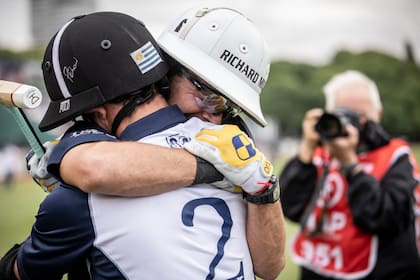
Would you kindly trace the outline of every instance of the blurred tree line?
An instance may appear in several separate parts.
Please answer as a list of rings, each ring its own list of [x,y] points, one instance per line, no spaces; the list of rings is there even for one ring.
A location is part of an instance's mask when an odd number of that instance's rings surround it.
[[[301,122],[306,111],[312,107],[324,107],[324,96],[322,92],[323,85],[336,73],[351,69],[363,72],[376,82],[380,92],[384,108],[382,125],[391,135],[407,137],[411,141],[420,141],[420,100],[420,68],[413,61],[413,55],[407,52],[407,60],[401,60],[382,53],[370,51],[357,54],[346,51],[342,51],[337,53],[330,63],[324,66],[317,66],[280,61],[272,64],[269,78],[262,97],[262,104],[264,113],[270,116],[279,123],[283,135],[298,136],[301,132]],[[0,79],[6,79],[14,80],[13,76],[5,75],[5,64],[12,65],[16,62],[20,65],[29,60],[41,61],[43,50],[36,49],[22,53],[17,53],[6,50],[0,50]],[[25,145],[25,140],[8,112],[0,107],[0,144],[13,142]],[[44,90],[41,79],[36,81],[27,76],[27,80],[17,80],[21,82],[33,84]],[[41,134],[41,139],[49,138]],[[40,66],[38,77],[41,74]]]
[[[271,116],[278,121],[283,135],[299,135],[301,131],[301,122],[306,111],[314,107],[324,107],[324,95],[321,88],[334,74],[351,69],[361,71],[375,81],[380,92],[384,110],[382,124],[386,131],[394,136],[403,136],[412,141],[420,141],[420,68],[413,61],[412,56],[407,55],[408,60],[400,60],[381,53],[371,51],[355,54],[344,50],[336,54],[330,64],[318,67],[305,64],[298,64],[287,62],[277,62],[272,64],[270,75],[262,96],[262,104],[264,113]]]

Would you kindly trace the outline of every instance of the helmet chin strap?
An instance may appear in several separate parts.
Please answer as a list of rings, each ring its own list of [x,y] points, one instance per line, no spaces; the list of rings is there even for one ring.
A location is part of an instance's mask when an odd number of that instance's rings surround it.
[[[151,98],[153,94],[155,88],[156,87],[152,86],[148,89],[147,89],[145,93],[141,93],[134,96],[123,106],[116,116],[112,124],[112,134],[115,135],[117,130],[123,119],[129,116],[134,110],[137,106],[145,102]]]

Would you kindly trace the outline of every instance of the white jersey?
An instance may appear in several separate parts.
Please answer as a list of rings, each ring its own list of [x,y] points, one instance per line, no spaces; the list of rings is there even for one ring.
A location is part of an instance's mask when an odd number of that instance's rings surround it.
[[[94,246],[104,253],[128,279],[254,279],[251,259],[246,240],[246,205],[240,194],[228,192],[208,185],[195,185],[158,195],[140,198],[119,198],[90,193],[89,202],[95,235]],[[186,122],[179,124],[164,131],[143,137],[138,141],[169,147],[180,148],[202,128],[213,126],[196,118],[192,118]],[[164,169],[161,176],[165,176]]]

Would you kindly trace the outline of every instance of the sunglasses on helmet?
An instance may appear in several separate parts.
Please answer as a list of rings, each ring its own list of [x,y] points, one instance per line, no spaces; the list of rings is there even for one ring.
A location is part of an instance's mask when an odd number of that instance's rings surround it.
[[[219,114],[226,113],[230,114],[234,116],[238,115],[241,111],[241,109],[226,98],[219,91],[208,85],[198,77],[186,68],[182,67],[181,70],[181,74],[205,97],[201,100],[197,100],[198,105],[205,111],[209,113],[217,115]]]

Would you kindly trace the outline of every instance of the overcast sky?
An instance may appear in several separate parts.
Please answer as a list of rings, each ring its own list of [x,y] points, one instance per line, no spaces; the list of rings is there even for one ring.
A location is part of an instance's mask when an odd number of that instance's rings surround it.
[[[240,9],[256,23],[264,34],[271,50],[273,58],[290,59],[304,62],[321,63],[326,63],[339,47],[355,51],[359,51],[367,49],[377,49],[400,57],[404,56],[404,40],[408,40],[415,46],[417,61],[420,62],[420,0],[259,0],[233,0],[224,2]],[[119,10],[136,15],[144,21],[154,33],[159,34],[172,19],[189,7],[204,1],[182,0],[160,0],[148,1],[143,5],[137,4],[145,1],[131,0],[127,1],[102,0],[103,9]],[[120,3],[125,3],[124,7]]]
[[[408,40],[415,48],[415,56],[420,63],[420,0],[245,0],[230,0],[228,1],[218,1],[240,9],[256,23],[264,34],[270,47],[273,59],[283,59],[318,64],[327,63],[336,50],[342,48],[354,51],[360,51],[368,49],[379,50],[400,57],[404,57],[404,41]],[[97,10],[111,10],[125,12],[143,20],[154,35],[158,36],[168,23],[189,7],[207,1],[193,0],[97,0]],[[14,40],[23,44],[28,41],[30,27],[21,27],[29,22],[29,12],[21,12],[17,14],[14,9],[29,6],[29,0],[0,0],[0,43]]]

